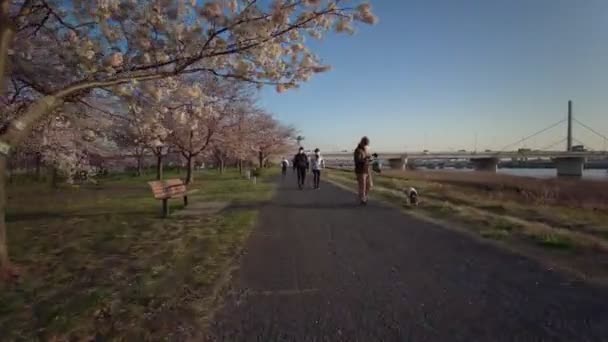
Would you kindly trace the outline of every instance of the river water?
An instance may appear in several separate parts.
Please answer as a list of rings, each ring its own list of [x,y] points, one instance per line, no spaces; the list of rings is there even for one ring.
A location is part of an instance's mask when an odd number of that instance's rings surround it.
[[[557,171],[553,168],[499,168],[497,172],[501,174],[516,176],[539,178],[544,179],[557,177]],[[583,172],[583,179],[608,181],[608,171],[604,169],[585,169]],[[327,160],[328,166],[352,168],[352,162],[348,161],[341,161]],[[474,170],[465,168],[461,169],[448,168],[442,169],[428,169],[421,167],[420,170],[437,171],[460,172],[474,172]],[[383,168],[387,167],[387,163],[383,162]]]
[[[557,178],[557,169],[529,168],[499,168],[497,172],[505,175],[525,177],[541,178],[545,179],[550,178]],[[608,171],[605,169],[585,169],[583,172],[583,179],[608,181]],[[325,161],[328,166],[350,168],[354,167],[352,161],[348,160],[334,160],[330,159]],[[453,168],[435,169],[428,169],[424,167],[419,167],[418,170],[423,170],[431,172],[435,171],[450,172],[474,172],[475,170],[467,168],[457,169]],[[384,160],[380,159],[383,168],[388,168],[388,163]]]
[[[557,177],[557,171],[553,168],[498,168],[497,173],[506,175],[527,177],[540,178],[544,179]],[[608,181],[608,171],[604,169],[585,169],[583,172],[583,179],[596,180]],[[475,172],[471,169],[452,169],[449,168],[445,169],[428,169],[428,171],[439,171],[462,172]],[[421,170],[425,170],[423,167]]]
[[[557,177],[557,173],[556,169],[528,169],[524,168],[520,169],[514,168],[503,168],[496,171],[499,173],[516,176],[524,176],[538,178],[553,178]],[[587,169],[583,171],[583,179],[598,180],[608,181],[608,171],[604,169]]]

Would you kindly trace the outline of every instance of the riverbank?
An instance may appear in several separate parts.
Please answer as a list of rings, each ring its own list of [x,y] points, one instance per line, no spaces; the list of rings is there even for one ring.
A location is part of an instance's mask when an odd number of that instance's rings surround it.
[[[552,267],[565,268],[581,277],[608,283],[608,183],[594,181],[551,179],[543,180],[494,174],[447,172],[436,171],[424,172],[420,171],[414,172],[389,171],[375,178],[375,196],[399,206],[411,213],[438,222],[446,227],[458,229],[482,238],[502,245],[545,262]],[[419,191],[422,201],[415,210],[407,205],[401,189],[412,186]],[[332,170],[328,175],[331,180],[350,187],[354,186],[352,172]]]
[[[404,171],[386,170],[383,175],[388,177],[430,182],[438,182],[483,192],[492,199],[497,197],[535,205],[560,205],[577,208],[608,209],[608,182],[604,182],[584,179],[552,178],[548,179],[541,179],[533,177],[524,177],[498,173],[473,172],[429,171]]]
[[[554,168],[501,168],[499,167],[496,172],[497,174],[502,175],[543,179],[550,179],[561,178],[557,176],[557,170]],[[579,179],[586,180],[603,181],[608,183],[608,172],[604,169],[584,169],[582,175]],[[478,172],[471,168],[460,168],[462,169],[449,168],[439,169],[419,168],[418,171],[431,172],[465,172],[463,173]]]

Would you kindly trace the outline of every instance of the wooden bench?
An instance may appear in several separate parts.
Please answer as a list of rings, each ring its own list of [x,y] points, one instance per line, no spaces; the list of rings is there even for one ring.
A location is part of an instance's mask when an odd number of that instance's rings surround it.
[[[167,179],[169,180],[152,181],[148,182],[149,185],[153,193],[155,199],[162,200],[162,213],[163,217],[167,217],[169,213],[168,199],[173,198],[183,197],[184,202],[184,206],[188,206],[188,195],[197,192],[198,190],[187,191],[186,186],[182,180],[178,179]]]

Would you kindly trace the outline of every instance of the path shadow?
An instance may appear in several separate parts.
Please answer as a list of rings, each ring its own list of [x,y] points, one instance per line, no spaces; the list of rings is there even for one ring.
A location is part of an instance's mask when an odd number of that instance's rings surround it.
[[[300,192],[313,191],[313,189],[307,188],[301,190],[295,185],[295,186],[291,187],[293,186],[278,187],[277,190],[281,192]]]
[[[270,206],[274,204],[273,201],[265,201],[261,202],[255,202],[257,203],[248,202],[234,203],[230,204],[221,210],[220,212],[223,212],[235,210],[257,210]]]
[[[351,209],[364,210],[368,209],[379,210],[391,210],[391,208],[383,205],[370,203],[366,206],[362,206],[361,204],[354,202],[339,202],[335,203],[309,203],[305,204],[289,203],[273,203],[273,206],[277,207],[298,209],[325,210],[340,210]]]
[[[37,212],[15,213],[16,214],[7,213],[6,217],[6,221],[10,223],[22,221],[30,221],[66,219],[76,219],[81,218],[85,219],[96,218],[100,218],[104,217],[109,218],[120,216],[139,216],[154,217],[154,211],[148,210],[135,210],[133,211],[118,211],[114,212],[102,211],[93,213],[71,212],[60,212],[62,213],[43,211]]]

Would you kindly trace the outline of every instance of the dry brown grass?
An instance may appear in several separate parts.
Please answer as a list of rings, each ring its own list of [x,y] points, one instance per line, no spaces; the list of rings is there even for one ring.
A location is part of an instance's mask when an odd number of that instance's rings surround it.
[[[479,172],[449,172],[435,171],[431,172],[413,171],[387,171],[384,176],[441,183],[471,188],[494,194],[506,200],[513,200],[531,204],[550,205],[557,205],[595,210],[608,210],[608,182],[587,180],[557,179],[540,179]]]

